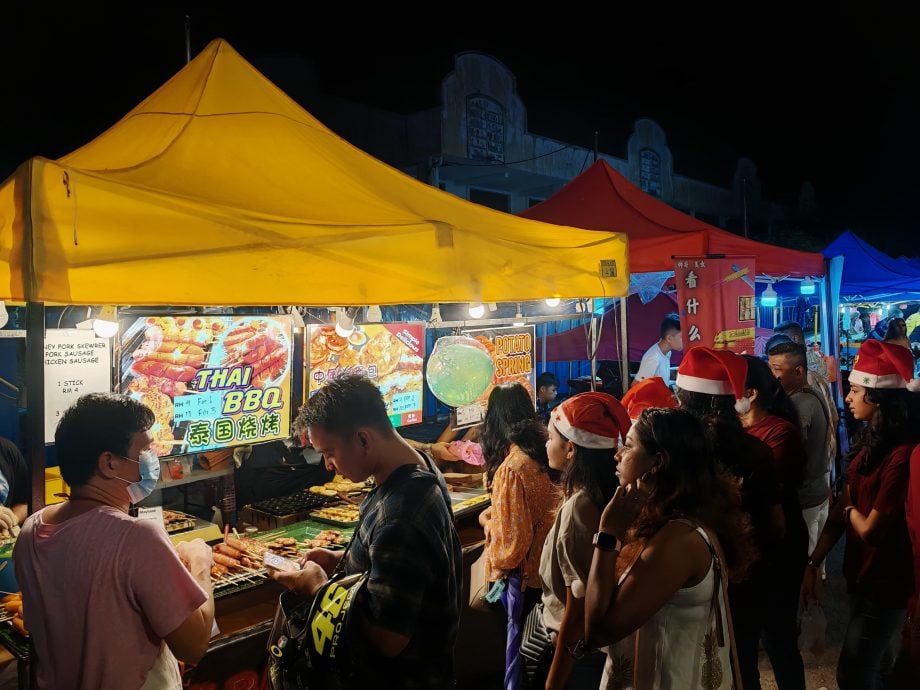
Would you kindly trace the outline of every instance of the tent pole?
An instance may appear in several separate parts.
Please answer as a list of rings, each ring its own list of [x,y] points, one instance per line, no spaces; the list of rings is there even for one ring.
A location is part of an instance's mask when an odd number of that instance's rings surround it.
[[[629,371],[629,357],[628,344],[627,321],[627,296],[620,297],[620,324],[621,338],[620,349],[621,371],[621,386],[623,394],[627,392],[630,386]]]
[[[590,391],[596,391],[597,357],[597,349],[598,345],[597,338],[597,321],[594,314],[592,312],[590,331],[590,350],[591,354],[590,365],[590,372],[591,380]]]
[[[547,361],[546,362],[547,354],[547,346],[548,326],[548,322],[543,322],[543,333],[541,353],[541,373],[546,371]]]
[[[44,361],[45,339],[45,303],[29,301],[26,308],[26,410],[28,449],[31,471],[31,495],[28,509],[31,514],[43,508],[45,504],[45,443],[44,430],[45,420]]]

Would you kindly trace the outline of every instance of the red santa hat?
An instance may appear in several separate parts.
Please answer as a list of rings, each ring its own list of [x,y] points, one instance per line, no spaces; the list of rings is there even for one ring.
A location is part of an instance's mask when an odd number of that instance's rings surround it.
[[[569,398],[553,410],[548,425],[553,427],[564,437],[579,446],[592,449],[611,449],[616,447],[618,437],[625,438],[631,423],[626,411],[617,399],[609,394],[598,392],[586,392]]]
[[[735,410],[742,415],[750,410],[750,401],[745,395],[745,384],[748,366],[745,359],[731,351],[723,350],[714,350],[707,347],[699,346],[691,349],[685,353],[679,366],[676,382],[679,389],[712,395],[731,395],[736,399]]]
[[[661,377],[655,376],[644,379],[632,386],[623,397],[621,401],[631,419],[636,420],[643,410],[651,408],[676,408],[678,403],[672,391]]]
[[[920,392],[920,379],[914,378],[914,361],[911,352],[904,346],[872,339],[863,342],[858,351],[849,376],[849,383],[873,388],[886,389],[905,388],[913,392]]]

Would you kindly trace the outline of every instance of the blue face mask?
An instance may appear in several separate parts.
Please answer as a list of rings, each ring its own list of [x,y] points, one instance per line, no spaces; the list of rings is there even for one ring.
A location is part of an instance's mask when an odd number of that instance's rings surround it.
[[[131,483],[119,477],[115,477],[127,483],[127,491],[132,504],[137,504],[153,492],[157,484],[160,474],[160,465],[159,458],[153,450],[145,450],[140,453],[137,460],[124,456],[118,456],[139,464],[140,481]]]

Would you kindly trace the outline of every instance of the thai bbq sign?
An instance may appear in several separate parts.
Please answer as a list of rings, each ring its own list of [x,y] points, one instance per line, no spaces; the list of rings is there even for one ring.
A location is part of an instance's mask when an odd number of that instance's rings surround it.
[[[675,258],[675,269],[681,326],[685,350],[698,346],[752,353],[754,349],[756,308],[755,295],[755,258],[748,256],[683,256]]]
[[[149,316],[121,320],[121,391],[133,396],[153,411],[156,418],[153,428],[154,448],[159,456],[196,452],[286,438],[289,434],[292,351],[292,323],[289,316]]]

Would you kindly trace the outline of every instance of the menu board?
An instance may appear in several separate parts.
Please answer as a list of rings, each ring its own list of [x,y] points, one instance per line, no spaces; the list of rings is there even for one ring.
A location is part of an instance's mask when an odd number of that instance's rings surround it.
[[[308,331],[309,391],[311,395],[335,378],[347,373],[355,373],[367,376],[377,385],[383,396],[390,419],[395,427],[422,422],[423,405],[424,323],[359,324],[347,338],[338,335],[332,325],[310,326]]]
[[[472,337],[484,346],[492,358],[494,366],[494,373],[492,382],[475,403],[456,410],[455,427],[461,427],[477,423],[485,417],[488,399],[495,386],[505,383],[515,382],[521,384],[534,399],[536,372],[534,367],[535,357],[535,326],[529,325],[520,327],[507,327],[464,330],[462,334]]]
[[[44,364],[45,400],[45,443],[53,443],[57,424],[64,411],[80,397],[85,394],[111,391],[112,378],[111,349],[109,338],[97,338],[92,331],[73,329],[48,329],[45,338]]]
[[[154,449],[160,457],[286,438],[290,433],[292,325],[290,316],[267,316],[135,317],[120,320],[121,344],[121,391],[133,395],[156,414]]]

